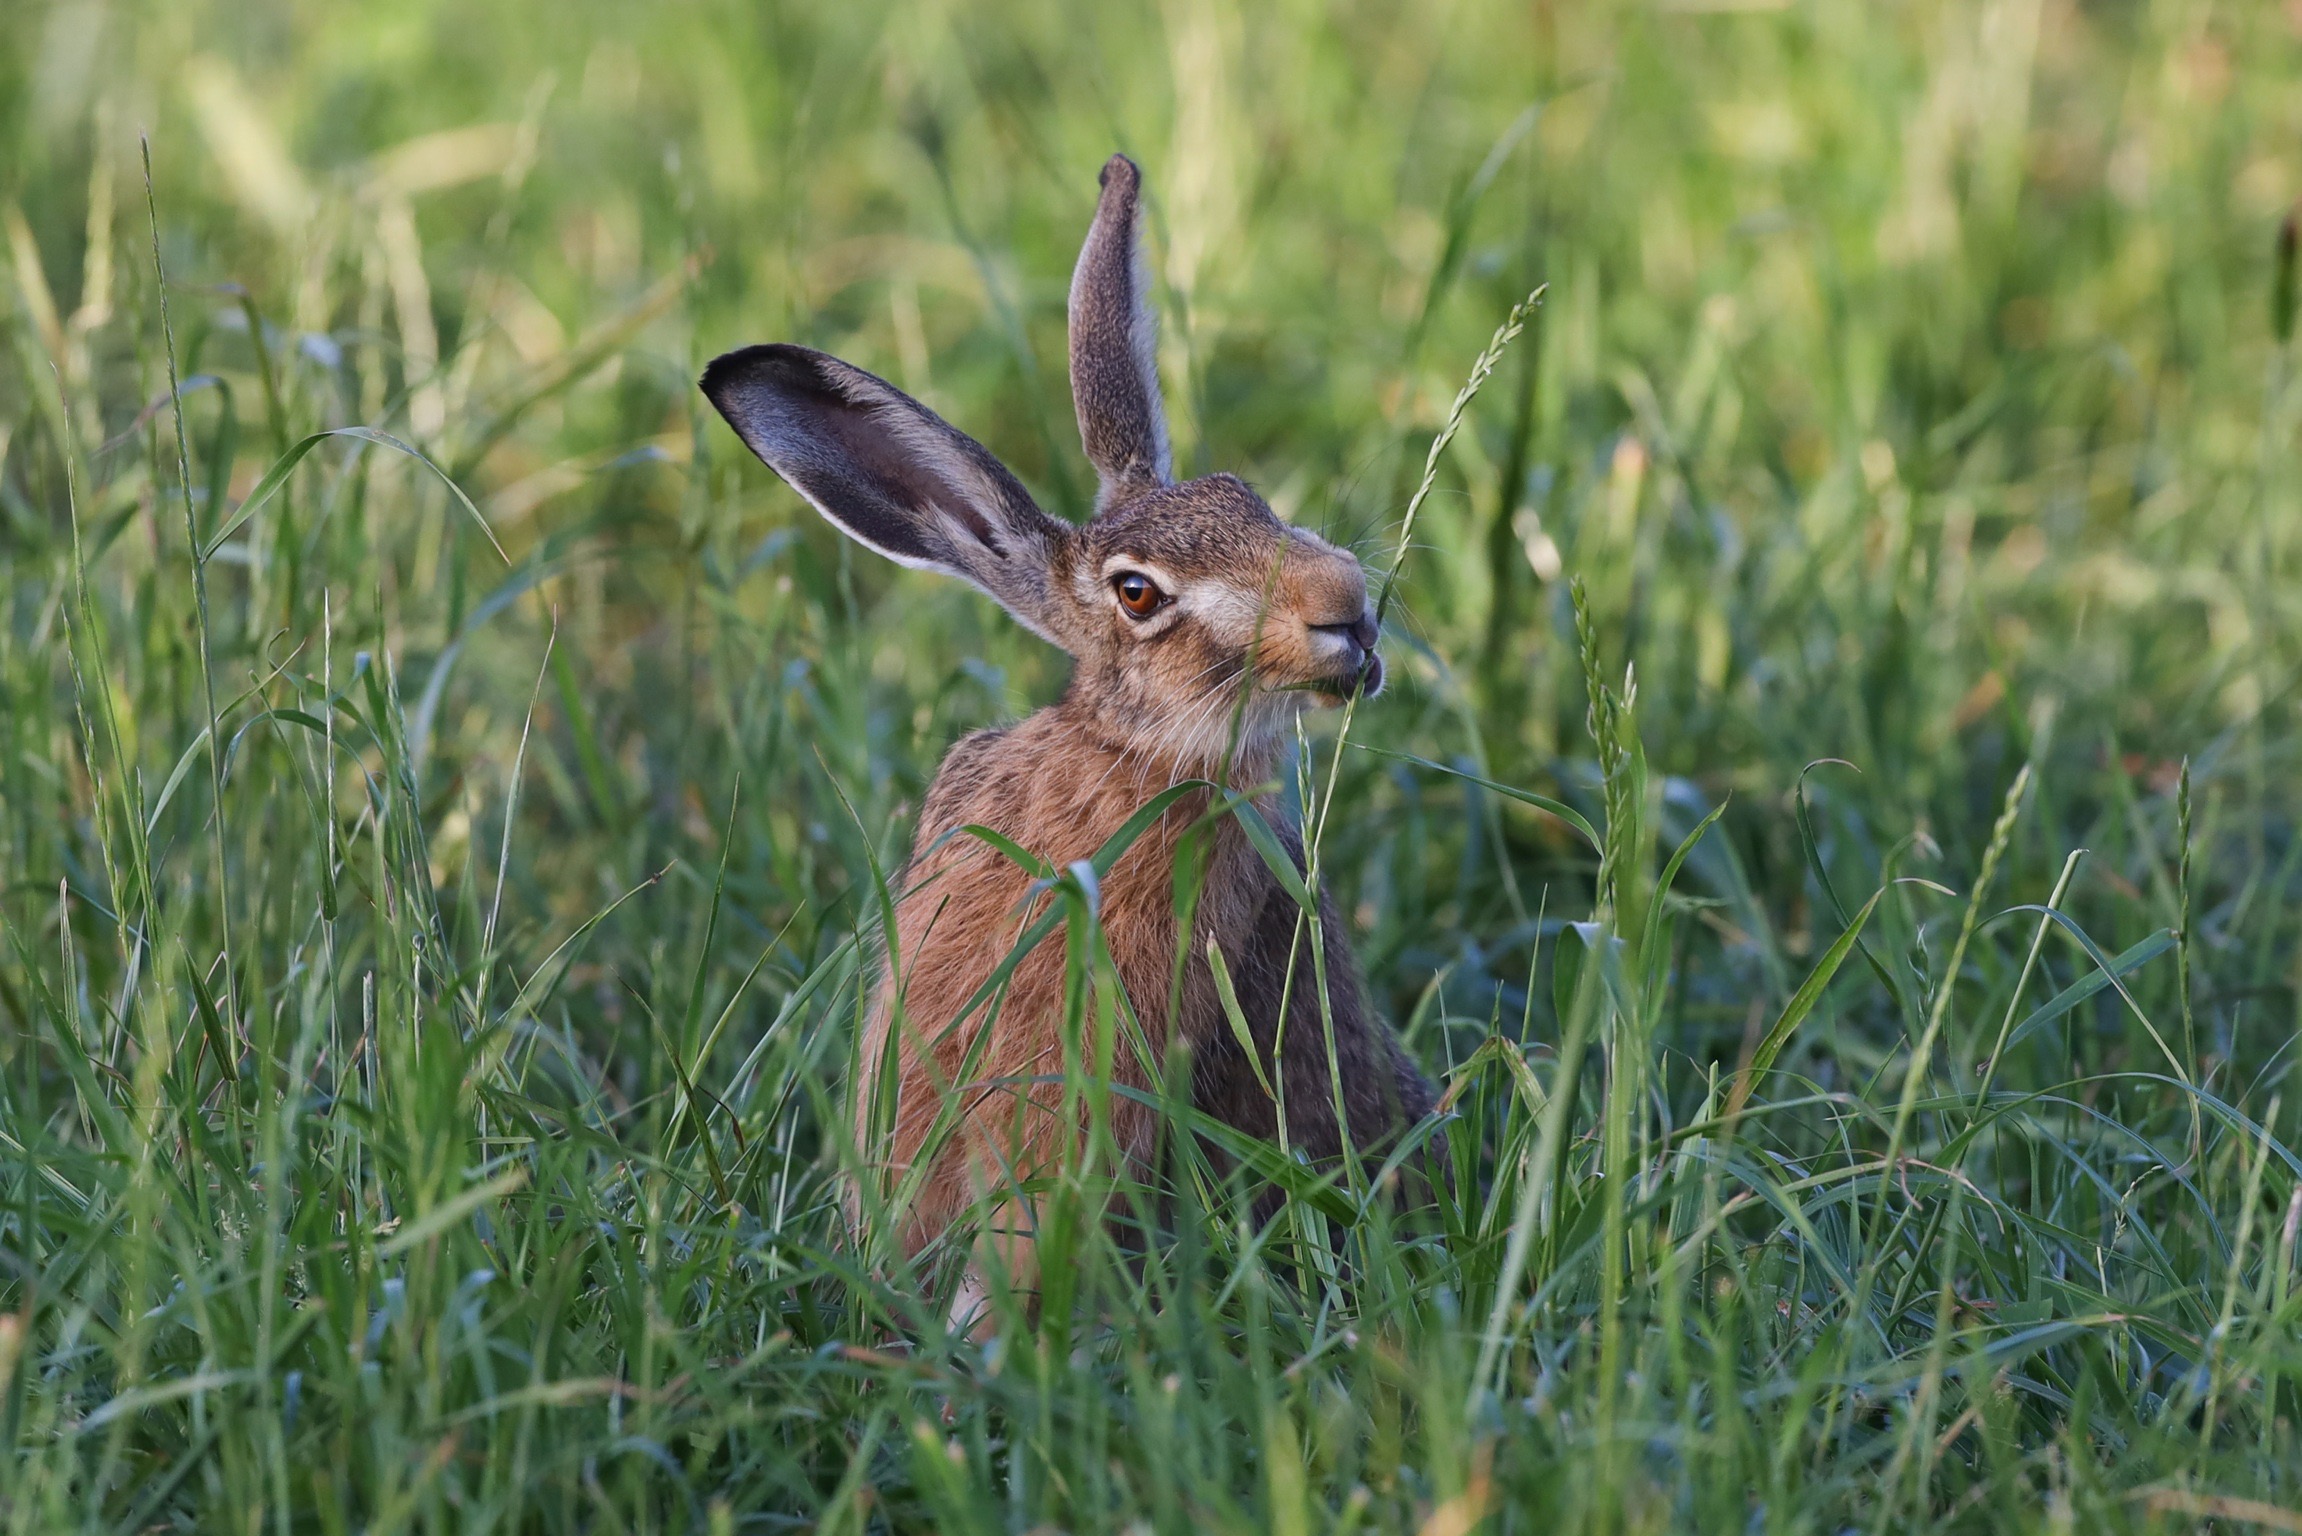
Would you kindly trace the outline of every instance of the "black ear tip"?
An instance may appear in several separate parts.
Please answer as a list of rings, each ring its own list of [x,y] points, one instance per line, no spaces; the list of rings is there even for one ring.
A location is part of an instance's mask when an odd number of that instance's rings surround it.
[[[1099,188],[1108,189],[1116,178],[1122,191],[1132,192],[1140,184],[1140,171],[1135,162],[1122,153],[1114,153],[1100,170],[1098,180]]]
[[[699,381],[699,388],[713,403],[724,411],[727,397],[740,384],[756,375],[764,358],[760,355],[772,350],[765,346],[751,346],[728,352],[712,360],[706,367]]]
[[[822,391],[825,379],[816,364],[820,354],[792,344],[776,343],[749,346],[725,353],[708,364],[699,381],[699,388],[726,415],[733,397],[748,388],[771,387],[787,391]]]

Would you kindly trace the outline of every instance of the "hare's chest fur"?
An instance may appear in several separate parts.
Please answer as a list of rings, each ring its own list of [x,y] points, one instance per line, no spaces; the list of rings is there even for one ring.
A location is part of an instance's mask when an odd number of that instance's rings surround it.
[[[1007,730],[977,733],[953,747],[930,790],[914,840],[915,859],[904,875],[888,980],[911,1027],[946,1032],[936,1057],[950,1055],[956,1068],[980,1020],[952,1021],[1005,959],[1047,898],[1033,894],[1034,877],[1004,853],[960,829],[976,824],[997,831],[1058,869],[1095,856],[1152,798],[1193,774],[1095,741],[1050,708]],[[1179,844],[1207,807],[1204,793],[1185,794],[1137,837],[1099,883],[1098,921],[1133,1011],[1153,1040],[1163,1043],[1176,1026],[1196,1045],[1210,1024],[1196,975],[1187,975],[1180,1018],[1167,1020],[1178,937],[1174,882]],[[1064,945],[1050,940],[1023,958],[1008,983],[979,1069],[1031,1072],[1060,1059]],[[1255,922],[1277,888],[1235,824],[1225,821],[1210,828],[1207,872],[1192,920],[1194,958],[1212,934],[1228,949]]]
[[[1095,855],[1152,797],[1198,774],[1107,747],[1057,705],[1004,732],[981,732],[953,748],[927,797],[896,911],[897,933],[864,1046],[867,1067],[886,1060],[890,1044],[905,1087],[895,1111],[892,1144],[864,1151],[904,1167],[920,1156],[951,1093],[959,1094],[970,1147],[940,1184],[955,1211],[969,1190],[960,1163],[1038,1167],[1068,1134],[1064,1090],[1067,945],[1050,935],[1021,957],[997,994],[996,1013],[975,1003],[1049,899],[1009,856],[959,828],[988,826],[1057,868]],[[1099,925],[1139,1031],[1116,1043],[1106,1070],[1119,1085],[1148,1090],[1178,1043],[1190,1048],[1193,1105],[1216,1120],[1258,1139],[1280,1139],[1315,1158],[1336,1157],[1346,1138],[1370,1146],[1427,1112],[1434,1094],[1366,1007],[1338,917],[1322,892],[1317,927],[1276,880],[1232,817],[1205,822],[1206,795],[1186,794],[1142,832],[1100,881]],[[1188,936],[1179,931],[1174,890],[1178,847],[1188,830],[1207,825],[1207,862]],[[1144,1155],[1155,1141],[1154,1115],[1141,1095],[1111,1097],[1112,1133],[1128,1156]],[[1230,1028],[1205,952],[1219,946],[1248,1030],[1245,1042]],[[1273,804],[1261,808],[1300,869],[1299,839]],[[936,1215],[927,1212],[916,1230],[933,1231]]]

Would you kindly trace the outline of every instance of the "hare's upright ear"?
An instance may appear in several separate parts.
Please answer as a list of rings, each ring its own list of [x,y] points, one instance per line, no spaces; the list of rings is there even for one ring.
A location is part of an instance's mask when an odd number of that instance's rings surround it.
[[[1140,170],[1126,156],[1114,154],[1101,171],[1098,209],[1075,269],[1069,297],[1069,356],[1071,383],[1085,452],[1100,477],[1099,505],[1108,504],[1123,488],[1165,485],[1171,481],[1170,453],[1156,362],[1157,327],[1148,266],[1141,244]]]
[[[984,590],[1035,633],[1062,645],[1056,569],[1073,535],[1071,527],[1043,513],[1018,481],[988,450],[891,385],[836,358],[796,345],[752,346],[717,358],[704,372],[701,389],[749,447],[830,521],[859,542],[903,564],[955,573]]]

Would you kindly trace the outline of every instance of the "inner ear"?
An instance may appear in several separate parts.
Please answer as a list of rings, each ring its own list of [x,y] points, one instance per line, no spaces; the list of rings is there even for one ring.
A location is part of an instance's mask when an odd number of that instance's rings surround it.
[[[963,526],[971,538],[984,547],[996,558],[1005,558],[1007,551],[990,521],[962,497],[951,501],[938,501],[934,504],[940,512]]]
[[[875,483],[885,499],[951,525],[993,558],[1005,560],[1010,547],[989,507],[1008,508],[1020,492],[1000,483],[1000,477],[971,462],[949,429],[929,430],[906,399],[862,402],[843,401],[841,408],[828,413],[827,422],[838,453],[845,455]]]
[[[701,388],[749,446],[828,519],[860,542],[905,564],[949,571],[984,589],[1034,631],[1059,643],[1060,616],[1050,582],[1064,561],[1072,528],[1042,513],[1020,482],[984,447],[881,379],[823,353],[788,343],[740,349],[715,360],[705,371]]]

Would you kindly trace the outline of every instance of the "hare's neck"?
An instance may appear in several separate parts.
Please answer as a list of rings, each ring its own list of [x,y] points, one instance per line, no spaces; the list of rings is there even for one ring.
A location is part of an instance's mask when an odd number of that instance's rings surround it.
[[[1129,778],[1138,782],[1162,781],[1157,787],[1196,779],[1220,782],[1243,790],[1266,782],[1276,770],[1283,751],[1284,736],[1263,711],[1251,708],[1245,721],[1237,718],[1234,711],[1212,710],[1206,718],[1179,722],[1119,720],[1086,698],[1071,693],[1049,709],[1052,724],[1079,743],[1081,758],[1095,757],[1124,767]]]

